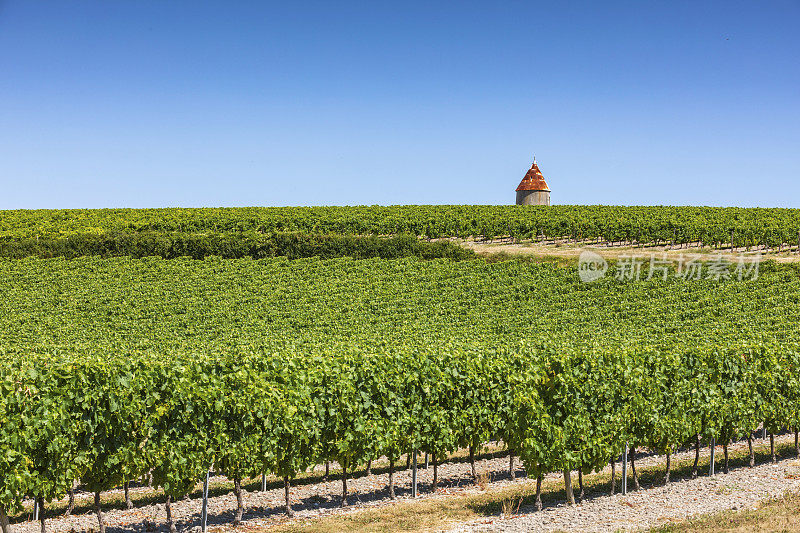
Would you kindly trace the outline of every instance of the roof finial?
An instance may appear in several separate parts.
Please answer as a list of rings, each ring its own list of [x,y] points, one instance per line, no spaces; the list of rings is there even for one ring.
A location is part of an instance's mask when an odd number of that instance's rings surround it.
[[[534,154],[533,162],[534,166],[536,163],[536,158]]]

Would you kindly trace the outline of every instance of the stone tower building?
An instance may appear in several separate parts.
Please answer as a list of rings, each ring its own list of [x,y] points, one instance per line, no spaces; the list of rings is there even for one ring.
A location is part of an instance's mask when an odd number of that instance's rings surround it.
[[[520,183],[516,190],[516,205],[550,205],[550,190],[534,158],[533,164]]]

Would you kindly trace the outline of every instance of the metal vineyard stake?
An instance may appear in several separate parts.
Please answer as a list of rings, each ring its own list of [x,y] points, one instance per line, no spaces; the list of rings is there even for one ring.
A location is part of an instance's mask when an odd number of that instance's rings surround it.
[[[627,480],[628,458],[628,443],[626,442],[624,447],[622,471],[622,494],[625,495],[627,494]]]
[[[413,460],[412,473],[412,498],[417,498],[417,453],[416,449],[413,453],[413,457],[412,462]]]
[[[201,519],[201,529],[202,533],[206,533],[207,529],[208,502],[209,473],[208,470],[205,475],[203,487],[203,497]]]

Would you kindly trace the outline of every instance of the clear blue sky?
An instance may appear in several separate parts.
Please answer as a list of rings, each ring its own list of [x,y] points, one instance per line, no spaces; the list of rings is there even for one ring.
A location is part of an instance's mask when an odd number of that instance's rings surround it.
[[[59,1],[0,0],[0,208],[366,204],[513,203],[515,188],[535,155],[552,190],[553,204],[672,204],[800,207],[800,1],[643,2],[347,2]]]

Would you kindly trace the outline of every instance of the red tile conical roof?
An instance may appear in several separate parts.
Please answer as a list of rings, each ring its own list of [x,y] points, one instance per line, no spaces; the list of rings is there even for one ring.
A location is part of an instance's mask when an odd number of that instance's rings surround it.
[[[516,191],[550,191],[550,190],[534,158],[534,162],[516,189]]]

